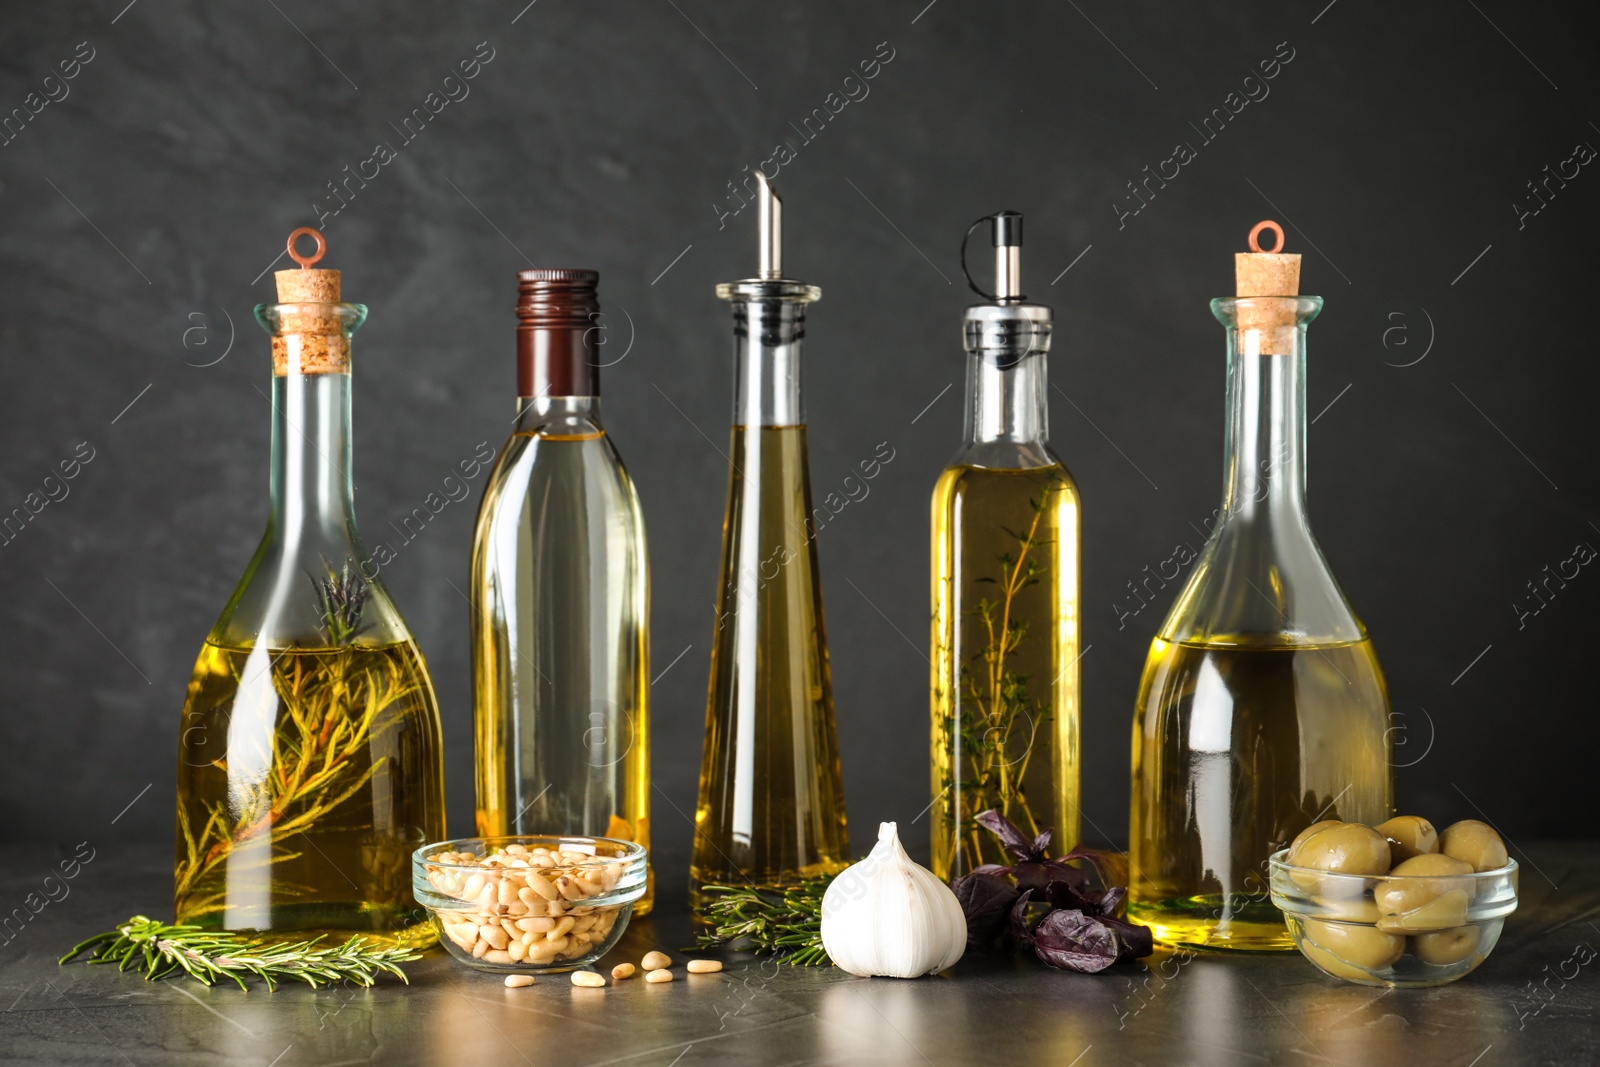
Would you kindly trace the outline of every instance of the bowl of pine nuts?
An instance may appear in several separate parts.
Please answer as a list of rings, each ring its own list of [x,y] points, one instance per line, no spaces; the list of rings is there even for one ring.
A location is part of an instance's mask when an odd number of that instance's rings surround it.
[[[473,968],[500,973],[548,973],[572,970],[594,962],[615,944],[625,929],[635,903],[646,890],[646,849],[635,843],[607,838],[543,835],[460,839],[426,845],[413,854],[413,891],[417,901],[429,911],[445,948],[458,960]]]

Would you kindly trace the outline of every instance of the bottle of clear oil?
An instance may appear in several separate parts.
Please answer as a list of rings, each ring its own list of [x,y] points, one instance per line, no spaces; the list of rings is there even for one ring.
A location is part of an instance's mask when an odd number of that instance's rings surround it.
[[[439,712],[427,669],[355,528],[350,461],[350,335],[366,317],[364,306],[339,302],[339,271],[303,269],[278,272],[280,304],[259,306],[257,316],[273,335],[271,509],[267,530],[247,571],[202,648],[187,694],[180,729],[175,910],[178,922],[285,937],[361,934],[387,944],[427,945],[436,938],[411,893],[410,854],[445,833]]]
[[[1228,330],[1228,409],[1224,499],[1220,520],[1149,653],[1136,706],[1133,740],[1129,916],[1150,926],[1164,943],[1210,949],[1287,950],[1293,943],[1268,895],[1266,860],[1310,823],[1327,818],[1376,824],[1392,815],[1389,704],[1384,679],[1365,631],[1336,581],[1310,531],[1305,512],[1305,336],[1323,301],[1298,293],[1299,256],[1281,254],[1281,230],[1277,252],[1238,255],[1238,297],[1213,300],[1212,311]]]
[[[648,610],[649,576],[642,511],[634,485],[601,421],[599,371],[603,363],[595,271],[542,268],[521,273],[518,312],[519,397],[517,422],[487,482],[477,522],[472,569],[477,822],[479,835],[552,834],[603,836],[650,845]],[[634,915],[648,914],[653,902],[653,872],[646,895],[635,906]]]
[[[846,821],[812,515],[799,363],[806,305],[821,297],[817,288],[781,277],[781,201],[764,180],[761,195],[762,258],[759,278],[718,286],[718,294],[733,304],[736,336],[734,425],[705,738],[690,881],[691,903],[698,917],[707,884],[781,887],[842,868],[848,861]]]
[[[1009,863],[994,836],[974,821],[981,812],[995,808],[1030,837],[1053,827],[1055,847],[1067,852],[1079,834],[1079,493],[1073,478],[1048,445],[1046,362],[1052,326],[1050,309],[1021,297],[1017,266],[1022,217],[1004,211],[989,218],[997,262],[995,295],[967,310],[965,330],[968,365],[966,439],[937,483],[932,500],[932,852],[934,872],[947,881],[985,863]]]

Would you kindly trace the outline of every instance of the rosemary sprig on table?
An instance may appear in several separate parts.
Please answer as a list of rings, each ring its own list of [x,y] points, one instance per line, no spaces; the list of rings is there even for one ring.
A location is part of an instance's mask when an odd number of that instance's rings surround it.
[[[88,952],[88,963],[116,963],[119,971],[138,969],[148,981],[166,978],[181,970],[207,986],[227,977],[246,990],[245,977],[260,978],[271,991],[279,980],[302,980],[313,987],[345,981],[368,987],[384,972],[408,982],[400,963],[420,958],[421,952],[407,947],[383,948],[356,935],[339,946],[321,945],[322,937],[293,942],[270,943],[228,932],[206,931],[191,925],[167,925],[139,915],[114,929],[88,938],[59,960],[63,965]]]
[[[800,885],[783,889],[706,885],[703,891],[716,896],[705,906],[703,917],[710,926],[709,931],[700,934],[695,948],[702,949],[726,945],[747,938],[753,951],[792,965],[807,966],[826,964],[830,961],[821,941],[821,908],[823,895],[834,876],[805,879]]]

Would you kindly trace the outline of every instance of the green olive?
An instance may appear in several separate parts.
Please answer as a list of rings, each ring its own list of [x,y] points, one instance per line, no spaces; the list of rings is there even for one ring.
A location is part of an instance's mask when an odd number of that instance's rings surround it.
[[[1328,884],[1310,887],[1315,895],[1320,914],[1330,920],[1371,925],[1376,924],[1380,916],[1377,906],[1369,895],[1363,892],[1353,895],[1349,894],[1346,881],[1342,880],[1339,886]],[[1317,889],[1333,889],[1334,893],[1317,893]],[[1328,879],[1327,883],[1332,883],[1334,879]]]
[[[1382,984],[1380,980],[1375,978],[1368,972],[1339,958],[1321,947],[1310,939],[1301,940],[1299,947],[1305,958],[1329,975],[1349,981],[1364,984]]]
[[[1412,937],[1410,952],[1417,958],[1425,963],[1437,965],[1456,964],[1468,959],[1477,952],[1481,940],[1479,926],[1466,925],[1447,929],[1417,934]]]
[[[1390,866],[1390,849],[1387,840],[1374,829],[1360,824],[1341,823],[1317,832],[1306,838],[1290,856],[1291,865],[1335,873],[1366,876],[1376,876],[1388,873]]]
[[[1330,953],[1355,966],[1369,970],[1380,970],[1389,966],[1399,958],[1405,947],[1405,938],[1379,930],[1375,926],[1303,918],[1301,921],[1305,936]]]
[[[1295,852],[1304,841],[1321,830],[1340,825],[1340,820],[1322,820],[1312,824],[1297,834],[1288,847],[1289,858],[1291,862]]]
[[[1439,851],[1446,855],[1465,861],[1477,872],[1495,870],[1506,866],[1508,859],[1507,851],[1500,837],[1493,828],[1483,822],[1474,820],[1463,820],[1448,827],[1439,835]]]
[[[1469,879],[1451,876],[1472,874],[1471,866],[1464,861],[1443,854],[1433,853],[1414,857],[1399,864],[1390,873],[1390,877],[1375,888],[1374,899],[1380,913],[1377,925],[1382,930],[1399,933],[1441,930],[1465,924],[1467,907],[1473,894],[1473,885]]]
[[[1397,816],[1377,826],[1376,830],[1389,841],[1392,863],[1396,865],[1415,856],[1439,851],[1437,831],[1428,820],[1415,816]]]

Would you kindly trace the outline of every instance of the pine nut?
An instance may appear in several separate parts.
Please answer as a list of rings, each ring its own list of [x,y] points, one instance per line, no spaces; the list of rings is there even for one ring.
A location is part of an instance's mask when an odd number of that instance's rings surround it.
[[[504,985],[509,988],[516,988],[530,986],[535,983],[535,976],[526,974],[512,974],[505,977],[504,981]]]
[[[595,972],[578,970],[572,973],[571,980],[575,986],[598,988],[607,985],[604,977]]]
[[[633,963],[622,963],[613,967],[611,971],[612,978],[619,981],[632,977],[635,973],[636,969]]]
[[[685,967],[689,973],[711,973],[720,972],[723,968],[722,962],[717,960],[703,959],[690,959]]]
[[[672,963],[671,957],[659,951],[651,951],[644,956],[640,966],[647,971],[669,968]]]
[[[617,927],[621,906],[590,903],[614,890],[626,868],[618,861],[574,848],[554,850],[507,846],[481,857],[469,852],[441,853],[425,872],[433,888],[461,902],[454,908],[435,911],[436,923],[451,949],[494,964],[541,967],[579,961],[603,947]],[[671,959],[660,952],[648,954],[642,967],[626,963],[626,975],[669,967]],[[654,982],[672,980],[669,974]],[[606,979],[593,975],[603,986]]]
[[[655,969],[647,972],[645,979],[647,983],[654,984],[669,982],[673,981],[673,975],[671,971],[666,969]]]

